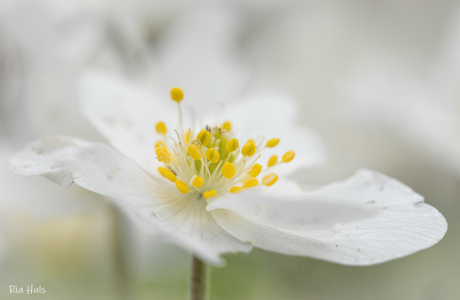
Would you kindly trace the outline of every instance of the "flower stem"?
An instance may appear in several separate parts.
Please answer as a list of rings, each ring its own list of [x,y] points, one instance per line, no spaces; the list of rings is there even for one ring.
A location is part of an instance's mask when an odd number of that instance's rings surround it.
[[[129,276],[127,262],[126,251],[124,243],[125,239],[125,230],[124,226],[125,221],[125,217],[118,207],[112,205],[111,209],[112,219],[112,246],[111,244],[113,259],[114,277],[116,288],[116,292],[119,300],[124,300],[133,299],[131,294],[130,287],[131,282]]]
[[[191,269],[190,292],[190,300],[205,300],[207,292],[207,268],[206,264],[196,257],[192,255]]]

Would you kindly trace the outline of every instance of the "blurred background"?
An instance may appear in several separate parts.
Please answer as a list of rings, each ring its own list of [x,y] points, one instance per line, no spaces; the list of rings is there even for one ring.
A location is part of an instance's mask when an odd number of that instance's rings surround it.
[[[236,103],[251,89],[269,88],[296,100],[301,106],[298,122],[320,133],[327,150],[328,162],[319,168],[298,171],[291,177],[307,187],[313,187],[349,177],[359,168],[370,168],[396,178],[411,187],[445,215],[449,224],[447,235],[438,245],[411,256],[371,267],[348,267],[307,258],[284,256],[255,249],[249,254],[226,255],[227,267],[211,269],[211,299],[460,299],[460,220],[457,216],[460,212],[460,2],[452,0],[342,0],[310,1],[282,0],[189,1],[125,0],[0,0],[0,299],[186,299],[190,256],[179,248],[165,243],[158,237],[142,233],[104,199],[75,186],[65,189],[42,178],[30,178],[13,174],[6,166],[7,157],[37,138],[53,135],[74,135],[96,141],[101,139],[79,112],[78,80],[89,69],[99,68],[118,73],[166,95],[170,86],[181,86],[190,99]],[[32,285],[46,287],[45,295],[9,294],[9,286],[26,287]]]

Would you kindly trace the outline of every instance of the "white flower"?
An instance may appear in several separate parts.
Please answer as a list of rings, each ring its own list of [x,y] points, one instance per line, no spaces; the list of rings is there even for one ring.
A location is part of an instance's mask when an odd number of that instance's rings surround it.
[[[169,113],[177,110],[175,103],[151,94],[117,77],[93,73],[86,78],[83,111],[96,128],[118,152],[105,144],[88,142],[77,138],[57,137],[37,141],[10,159],[10,165],[16,172],[26,175],[41,175],[63,186],[69,186],[74,182],[87,189],[110,197],[129,211],[136,220],[159,230],[172,242],[183,247],[207,262],[216,265],[222,265],[221,254],[235,252],[249,252],[253,246],[290,255],[308,256],[348,265],[371,265],[404,256],[434,245],[444,236],[448,226],[445,219],[435,208],[423,203],[423,198],[398,181],[372,171],[362,170],[346,181],[332,184],[312,192],[304,192],[295,184],[283,178],[286,171],[319,163],[324,160],[320,145],[314,133],[295,126],[295,108],[287,101],[271,96],[249,99],[241,107],[229,107],[227,111],[217,113],[212,110],[196,112],[204,119],[192,121],[179,117],[179,126],[174,126],[177,118]],[[267,165],[273,153],[279,154],[278,162],[269,169]],[[181,89],[172,90],[173,99],[180,100]],[[187,131],[194,138],[187,141]]]

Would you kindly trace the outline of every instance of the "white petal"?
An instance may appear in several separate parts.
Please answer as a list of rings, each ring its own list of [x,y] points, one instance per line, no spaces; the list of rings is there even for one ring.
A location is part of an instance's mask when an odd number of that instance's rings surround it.
[[[30,214],[39,217],[52,216],[73,213],[84,210],[93,210],[105,207],[104,202],[95,200],[101,197],[78,187],[73,188],[69,191],[58,186],[41,178],[27,177],[16,174],[6,166],[7,159],[12,153],[12,141],[5,139],[0,139],[0,210],[10,214],[16,212]]]
[[[332,184],[315,192],[311,192],[312,196],[323,196],[329,199],[336,199],[339,203],[365,206],[369,205],[377,207],[382,211],[371,218],[338,225],[328,229],[303,231],[299,230],[278,228],[261,224],[245,218],[237,213],[224,209],[212,211],[213,216],[219,225],[234,236],[244,241],[249,241],[255,246],[268,250],[290,255],[308,256],[346,265],[368,265],[380,263],[408,255],[427,248],[435,244],[441,240],[447,229],[447,223],[444,217],[434,208],[423,202],[423,198],[401,183],[384,175],[372,171],[362,170],[346,181]],[[286,205],[290,205],[290,201],[286,201]]]
[[[171,132],[178,119],[176,118],[177,105],[165,95],[164,99],[134,83],[114,74],[100,71],[87,72],[83,77],[81,86],[82,108],[85,115],[102,136],[106,138],[107,142],[123,154],[135,162],[145,170],[152,173],[159,164],[155,158],[154,143],[163,138],[155,132],[155,124],[163,120]]]
[[[222,118],[232,121],[233,127],[236,135],[242,146],[250,138],[256,139],[257,137],[262,136],[267,140],[273,138],[280,138],[280,143],[274,148],[268,148],[263,152],[270,155],[264,155],[264,161],[260,164],[265,165],[269,157],[273,154],[277,154],[279,158],[285,153],[290,150],[294,150],[296,155],[293,161],[287,165],[283,165],[277,168],[276,172],[281,173],[292,172],[297,169],[303,167],[307,167],[321,164],[325,162],[325,151],[322,143],[318,135],[313,131],[296,123],[298,108],[296,104],[286,96],[272,93],[255,92],[246,98],[241,105],[228,109]]]
[[[131,200],[137,199],[141,200],[151,196],[162,196],[157,192],[159,188],[154,180],[143,172],[133,163],[119,154],[107,145],[100,143],[92,143],[78,138],[62,137],[56,137],[39,140],[34,142],[23,150],[10,158],[9,163],[12,169],[16,172],[23,175],[41,175],[62,186],[68,187],[74,182],[87,189],[97,193],[116,198],[120,191],[124,196],[129,192]]]
[[[267,188],[268,187],[263,187],[257,190],[262,194],[263,194],[271,196],[284,196],[285,199],[289,199],[292,197],[290,196],[295,196],[302,192],[302,187],[299,183],[299,182],[282,177],[281,177],[275,182],[277,183],[273,185]]]
[[[34,143],[27,148],[10,159],[10,166],[18,173],[25,175],[41,175],[63,186],[70,186],[73,182],[91,191],[111,197],[135,219],[146,226],[146,230],[151,231],[158,229],[170,241],[183,247],[209,263],[220,265],[224,262],[220,257],[221,254],[232,252],[247,252],[251,250],[251,246],[238,240],[220,228],[215,222],[210,214],[205,211],[205,200],[191,199],[189,195],[182,195],[173,184],[166,186],[160,184],[129,160],[125,158],[108,146],[100,143],[91,143],[80,139],[60,137],[41,140]]]
[[[317,195],[309,193],[299,193],[295,195],[288,196],[274,195],[271,196],[265,193],[258,193],[255,191],[248,191],[240,194],[219,198],[212,202],[206,207],[207,211],[212,211],[218,209],[226,209],[236,213],[254,222],[270,226],[295,229],[297,230],[320,229],[329,229],[340,223],[346,223],[363,219],[370,218],[378,212],[377,207],[337,202],[337,199],[331,199],[329,195]],[[289,201],[286,201],[285,197],[289,197]]]
[[[221,228],[216,222],[210,213],[205,211],[206,203],[201,197],[200,199],[186,195],[178,195],[177,191],[171,190],[171,192],[176,192],[176,197],[167,201],[162,201],[156,204],[143,206],[133,212],[138,215],[142,216],[141,220],[157,224],[163,228],[167,228],[166,238],[186,249],[210,264],[223,266],[224,262],[219,255],[226,253],[247,252],[252,251],[252,246],[248,243],[242,242]]]

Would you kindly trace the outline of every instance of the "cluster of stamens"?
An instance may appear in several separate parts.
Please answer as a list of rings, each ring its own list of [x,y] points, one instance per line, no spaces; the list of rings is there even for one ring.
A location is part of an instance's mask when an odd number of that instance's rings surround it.
[[[195,139],[191,139],[193,133],[190,128],[185,132],[176,132],[177,139],[172,139],[171,144],[166,140],[167,128],[163,122],[158,122],[155,127],[158,134],[162,135],[164,139],[155,143],[156,158],[166,166],[158,168],[159,173],[164,177],[175,184],[180,193],[186,194],[195,190],[202,197],[206,199],[223,193],[238,193],[244,190],[261,185],[270,186],[276,183],[278,177],[275,173],[271,172],[275,166],[292,161],[296,154],[292,150],[285,153],[279,161],[276,155],[271,156],[266,169],[262,172],[262,166],[256,162],[261,157],[260,153],[265,149],[275,147],[279,142],[280,138],[273,138],[265,142],[265,138],[250,139],[241,147],[238,139],[233,137],[231,130],[232,124],[227,120],[221,126],[211,127],[207,126],[196,135]],[[180,102],[183,98],[183,91],[179,88],[172,88],[171,93],[171,98],[178,103],[180,119],[179,123],[182,127]]]

